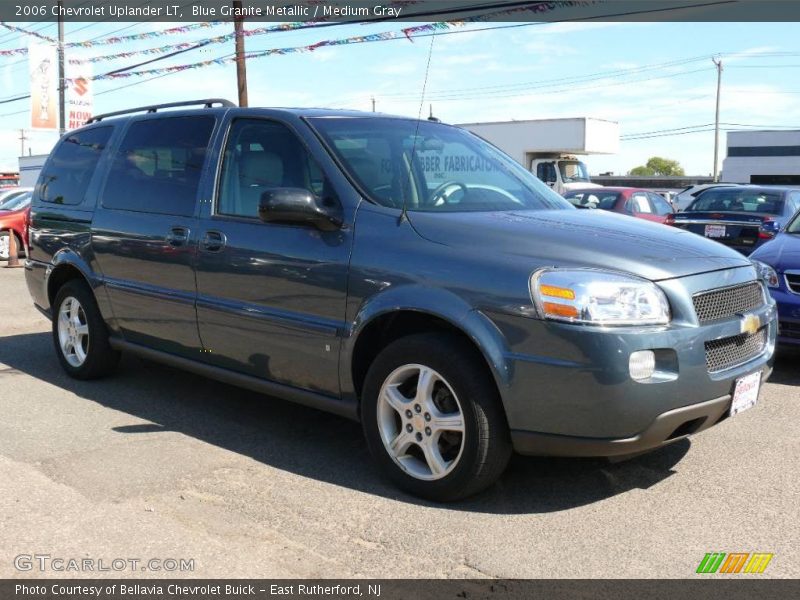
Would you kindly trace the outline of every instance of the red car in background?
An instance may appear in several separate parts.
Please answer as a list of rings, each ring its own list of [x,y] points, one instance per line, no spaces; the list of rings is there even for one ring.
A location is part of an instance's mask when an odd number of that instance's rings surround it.
[[[594,208],[616,212],[664,224],[669,214],[673,214],[673,208],[665,198],[654,192],[638,188],[620,187],[595,188],[571,190],[563,195],[568,201],[578,208]]]
[[[9,257],[9,230],[13,231],[16,239],[18,254],[24,255],[25,247],[23,240],[27,243],[28,228],[30,220],[31,200],[31,192],[26,192],[0,204],[0,261],[7,261]]]

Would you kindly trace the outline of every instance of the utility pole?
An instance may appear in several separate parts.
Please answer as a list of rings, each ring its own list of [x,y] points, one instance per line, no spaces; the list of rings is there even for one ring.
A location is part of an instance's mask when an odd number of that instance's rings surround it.
[[[235,43],[236,65],[239,107],[248,107],[247,77],[246,70],[244,37],[243,34],[243,16],[234,16]],[[243,13],[241,0],[233,0],[234,15],[242,15]]]
[[[714,138],[714,152],[713,175],[713,182],[719,182],[718,163],[719,139],[720,98],[721,88],[721,77],[723,68],[721,59],[711,58],[717,69],[717,79],[716,102]]]
[[[62,136],[65,132],[65,71],[64,48],[64,22],[62,14],[63,12],[63,0],[58,0],[58,65],[59,87],[59,132]]]
[[[25,154],[25,141],[29,139],[25,134],[25,130],[24,129],[20,129],[20,136],[19,138],[21,142],[21,149],[20,156],[24,156]]]

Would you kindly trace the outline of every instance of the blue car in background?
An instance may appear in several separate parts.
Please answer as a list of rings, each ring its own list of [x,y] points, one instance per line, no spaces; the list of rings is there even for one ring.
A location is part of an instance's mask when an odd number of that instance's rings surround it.
[[[746,255],[775,237],[800,208],[800,189],[787,187],[742,185],[738,186],[711,188],[701,192],[686,210],[668,217],[667,223],[717,241]]]
[[[795,216],[782,231],[772,241],[759,247],[749,258],[761,269],[761,274],[777,304],[779,315],[779,330],[778,343],[800,345],[800,216]]]

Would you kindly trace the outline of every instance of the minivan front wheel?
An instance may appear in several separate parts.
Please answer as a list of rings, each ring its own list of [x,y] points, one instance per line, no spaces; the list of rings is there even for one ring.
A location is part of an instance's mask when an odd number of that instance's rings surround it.
[[[78,280],[71,280],[59,289],[53,303],[53,338],[59,360],[65,371],[72,377],[79,379],[93,379],[108,375],[116,366],[119,359],[119,353],[111,348],[108,338],[108,331],[91,292],[86,284]]]
[[[362,401],[362,421],[370,451],[384,471],[399,487],[415,495],[438,501],[452,501],[474,494],[492,484],[503,473],[511,453],[508,430],[496,388],[480,356],[455,335],[423,334],[401,338],[389,345],[378,356],[367,373]]]

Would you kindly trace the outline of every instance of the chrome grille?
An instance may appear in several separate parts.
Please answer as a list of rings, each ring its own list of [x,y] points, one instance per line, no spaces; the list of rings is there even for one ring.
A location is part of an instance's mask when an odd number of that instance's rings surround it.
[[[700,323],[727,318],[753,310],[763,305],[765,301],[762,285],[758,282],[751,282],[746,284],[704,292],[693,296],[694,308]]]
[[[752,334],[746,333],[726,338],[705,342],[705,353],[707,370],[712,373],[721,371],[741,365],[761,354],[765,349],[767,342],[767,328],[765,327]]]
[[[785,338],[800,339],[800,323],[784,321],[779,322],[779,332],[781,336]]]

